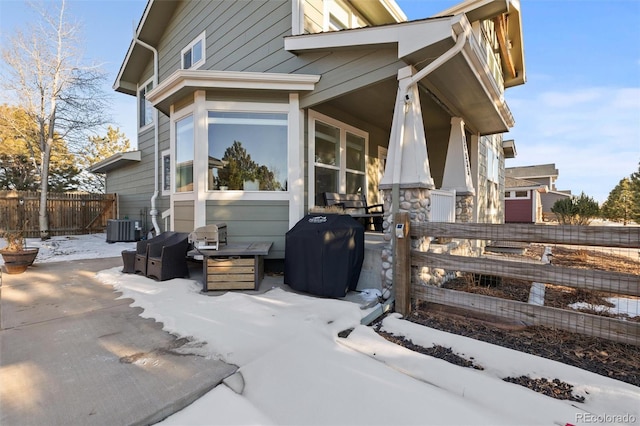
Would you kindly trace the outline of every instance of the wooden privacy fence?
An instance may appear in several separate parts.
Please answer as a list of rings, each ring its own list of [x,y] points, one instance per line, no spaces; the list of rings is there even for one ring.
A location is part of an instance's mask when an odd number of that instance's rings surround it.
[[[576,226],[508,224],[444,223],[409,224],[408,216],[401,213],[395,217],[396,223],[405,223],[405,238],[396,239],[396,266],[395,276],[396,310],[404,315],[408,314],[411,308],[411,302],[425,301],[519,322],[528,325],[540,325],[636,345],[640,345],[640,318],[624,319],[587,313],[569,308],[552,307],[412,282],[411,266],[418,267],[438,268],[453,272],[514,279],[532,283],[550,284],[626,298],[633,302],[640,298],[640,263],[637,259],[640,254],[640,227]],[[556,248],[572,248],[579,252],[589,250],[625,253],[623,262],[629,266],[631,272],[617,272],[544,264],[525,257],[512,256],[506,257],[482,255],[478,257],[411,250],[409,236],[414,238],[431,237],[467,240],[502,241],[556,245]]]
[[[105,231],[107,220],[117,217],[117,199],[115,194],[59,193],[48,193],[47,209],[49,219],[50,235],[78,235]],[[40,193],[28,191],[0,191],[0,231],[8,231],[25,230],[25,237],[40,237],[38,214],[39,216]]]

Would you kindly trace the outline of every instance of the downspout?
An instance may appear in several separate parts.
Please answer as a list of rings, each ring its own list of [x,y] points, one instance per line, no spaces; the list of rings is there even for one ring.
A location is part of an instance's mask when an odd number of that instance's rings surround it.
[[[157,220],[158,214],[158,210],[156,206],[157,197],[159,196],[159,174],[158,170],[159,166],[159,125],[158,121],[159,117],[158,110],[154,107],[154,146],[155,150],[154,155],[154,193],[150,200],[151,206],[150,214],[155,233],[155,235],[160,235],[160,228]],[[140,40],[136,34],[134,34],[134,42],[153,52],[154,56],[154,74],[153,85],[155,89],[158,85],[158,76],[159,66],[157,49],[150,45]]]
[[[457,40],[454,46],[424,68],[411,77],[406,85],[402,88],[405,101],[405,106],[403,110],[403,115],[402,122],[399,133],[398,153],[396,153],[395,159],[392,192],[392,211],[398,212],[399,204],[399,190],[400,170],[402,162],[402,148],[404,140],[404,131],[408,104],[412,101],[408,93],[410,88],[453,57],[461,51],[467,41],[469,28],[465,28],[463,32],[459,35]]]
[[[399,131],[399,142],[397,146],[398,151],[395,156],[393,175],[392,192],[392,212],[399,213],[400,174],[400,170],[402,162],[402,156],[404,140],[404,132],[408,105],[411,101],[409,94],[409,89],[461,51],[466,43],[468,36],[469,28],[465,27],[464,31],[459,35],[454,46],[424,68],[412,76],[406,84],[401,88],[405,102],[403,110],[403,115]],[[396,253],[395,246],[394,230],[392,230],[392,251],[394,258]],[[392,282],[395,288],[395,270],[393,274]],[[393,263],[395,269],[395,258]]]

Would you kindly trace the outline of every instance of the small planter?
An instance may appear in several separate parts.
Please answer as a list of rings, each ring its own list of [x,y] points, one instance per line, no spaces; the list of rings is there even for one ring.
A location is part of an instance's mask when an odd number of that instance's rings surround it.
[[[5,268],[9,274],[18,274],[24,272],[27,268],[33,264],[39,251],[39,248],[30,248],[17,251],[0,250],[0,255],[2,255],[5,264]]]

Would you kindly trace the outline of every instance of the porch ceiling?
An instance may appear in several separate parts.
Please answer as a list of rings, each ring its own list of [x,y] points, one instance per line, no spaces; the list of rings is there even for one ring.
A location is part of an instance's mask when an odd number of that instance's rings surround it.
[[[484,135],[506,132],[514,125],[513,117],[493,76],[487,72],[488,66],[477,41],[471,33],[469,21],[462,15],[386,26],[291,37],[285,38],[285,48],[300,55],[309,52],[333,50],[352,50],[356,53],[364,47],[384,49],[396,44],[399,61],[421,70],[454,46],[457,39],[467,30],[469,37],[462,51],[421,80],[420,84],[437,99],[438,108],[446,110],[451,116],[462,117],[471,131]],[[373,102],[359,102],[348,109],[360,115],[366,113],[370,120],[375,117],[377,123],[390,123],[397,89],[397,80],[390,85],[381,82],[367,88],[358,88],[354,91]],[[354,100],[344,95],[337,103],[348,103]]]
[[[326,103],[340,110],[349,112],[352,116],[364,122],[374,123],[383,131],[390,132],[392,122],[398,83],[396,79],[389,79],[332,100]],[[450,128],[450,115],[423,90],[423,94],[420,99],[426,128],[433,129]]]

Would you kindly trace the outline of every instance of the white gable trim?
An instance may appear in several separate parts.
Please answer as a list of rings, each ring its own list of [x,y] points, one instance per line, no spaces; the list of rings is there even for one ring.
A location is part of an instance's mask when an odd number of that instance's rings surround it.
[[[291,92],[300,91],[310,91],[314,89],[315,85],[320,79],[320,75],[240,72],[201,70],[177,70],[161,83],[153,90],[148,93],[147,98],[154,106],[168,98],[172,95],[183,89],[201,90],[222,88],[229,89],[245,89],[278,90]]]
[[[412,53],[445,39],[456,39],[451,26],[461,21],[465,21],[462,25],[466,27],[470,26],[464,15],[447,17],[372,27],[367,27],[340,31],[285,37],[285,50],[292,52],[300,52],[316,50],[360,47],[372,47],[388,45],[397,45],[398,51],[398,58],[402,58]]]

